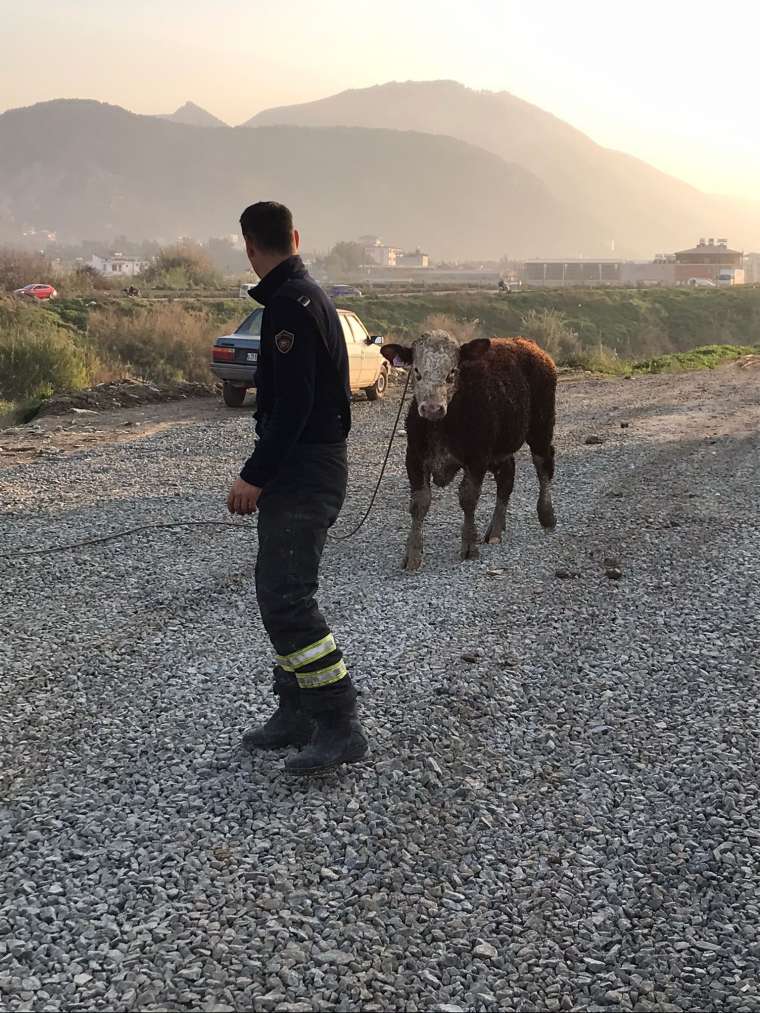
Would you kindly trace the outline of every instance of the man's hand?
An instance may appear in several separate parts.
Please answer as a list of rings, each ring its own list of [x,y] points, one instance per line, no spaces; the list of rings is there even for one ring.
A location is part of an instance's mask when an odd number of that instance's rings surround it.
[[[227,508],[230,513],[245,516],[256,512],[258,500],[262,491],[260,487],[249,484],[239,477],[231,486],[227,499]]]

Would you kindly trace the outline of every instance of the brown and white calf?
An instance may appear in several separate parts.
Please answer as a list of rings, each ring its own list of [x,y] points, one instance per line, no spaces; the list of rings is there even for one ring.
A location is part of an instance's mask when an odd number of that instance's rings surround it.
[[[380,351],[392,364],[413,369],[414,396],[406,419],[407,441],[406,465],[411,489],[411,526],[403,563],[407,570],[419,569],[423,557],[422,527],[431,503],[431,477],[437,486],[446,487],[460,471],[464,472],[458,495],[464,515],[461,552],[462,560],[479,558],[479,540],[475,526],[475,512],[486,472],[494,474],[497,497],[493,516],[483,540],[488,543],[500,543],[506,522],[506,512],[515,477],[515,454],[527,441],[540,484],[537,508],[540,524],[549,530],[556,524],[550,489],[554,471],[553,433],[555,418],[556,368],[552,359],[533,342],[525,339],[476,339],[460,346],[446,331],[436,330],[422,335],[411,347],[387,343]]]

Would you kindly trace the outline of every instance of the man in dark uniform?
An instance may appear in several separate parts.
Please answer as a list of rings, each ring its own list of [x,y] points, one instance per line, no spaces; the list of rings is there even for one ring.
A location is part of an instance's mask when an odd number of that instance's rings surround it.
[[[310,276],[297,252],[299,240],[289,209],[272,201],[249,205],[239,219],[250,263],[261,281],[249,294],[264,306],[257,377],[256,447],[228,493],[229,512],[244,515],[258,511],[258,553],[256,565],[256,592],[262,619],[275,651],[274,692],[279,697],[277,712],[262,726],[245,732],[243,743],[249,750],[304,746],[285,760],[287,772],[299,775],[313,774],[362,759],[369,747],[356,716],[355,692],[342,655],[315,600],[319,566],[328,530],[337,518],[345,498],[347,478],[346,439],[351,424],[348,356],[337,309]]]

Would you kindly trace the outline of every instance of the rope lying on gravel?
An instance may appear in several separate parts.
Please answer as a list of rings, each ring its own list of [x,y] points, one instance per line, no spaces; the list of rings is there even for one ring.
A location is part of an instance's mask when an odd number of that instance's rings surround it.
[[[200,526],[214,526],[250,530],[246,523],[206,520],[198,521],[179,521],[148,524],[118,531],[110,534],[60,546],[37,549],[23,549],[8,553],[0,553],[0,559],[13,559],[25,556],[50,554],[105,543],[145,531]],[[329,540],[341,542],[348,540],[358,533],[369,517],[374,505],[387,465],[411,378],[411,371],[407,371],[407,378],[378,479],[367,509],[358,524],[345,535],[328,535]]]
[[[121,530],[107,535],[64,545],[38,549],[24,549],[9,553],[0,553],[0,558],[8,559],[31,555],[42,555],[70,550],[91,545],[101,544],[129,536],[133,534],[149,530],[196,526],[219,526],[250,530],[245,523],[205,520],[203,521],[182,521],[147,524],[128,529]]]

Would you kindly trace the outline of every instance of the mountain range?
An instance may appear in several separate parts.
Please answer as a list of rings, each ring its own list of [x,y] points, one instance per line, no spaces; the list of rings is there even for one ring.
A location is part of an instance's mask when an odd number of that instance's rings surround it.
[[[64,237],[108,239],[119,234],[168,240],[184,234],[202,238],[234,231],[241,208],[255,199],[276,198],[293,206],[307,249],[325,249],[337,241],[372,232],[399,246],[425,248],[432,256],[458,259],[545,256],[615,256],[643,257],[692,245],[698,235],[727,236],[735,247],[760,248],[760,204],[711,196],[626,154],[606,149],[563,121],[508,93],[476,92],[452,81],[394,83],[346,92],[320,101],[266,110],[234,129],[191,102],[166,116],[141,116],[118,107],[85,100],[55,100],[0,115],[0,237],[29,224],[55,230]]]

